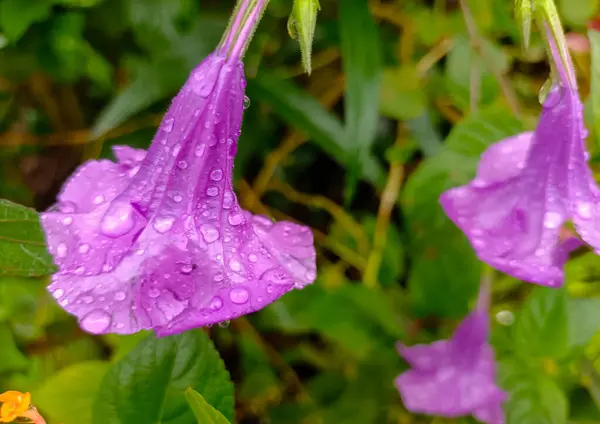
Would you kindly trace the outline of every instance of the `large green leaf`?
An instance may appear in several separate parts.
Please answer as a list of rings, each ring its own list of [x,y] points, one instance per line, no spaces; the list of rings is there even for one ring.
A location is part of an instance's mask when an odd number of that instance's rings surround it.
[[[193,421],[193,413],[186,404],[184,393],[187,388],[191,387],[201,393],[206,400],[229,419],[233,418],[233,387],[223,363],[207,335],[197,329],[178,335],[157,339],[153,336],[149,336],[141,342],[121,360],[116,363],[103,380],[94,407],[94,424],[156,423],[187,424]]]
[[[407,220],[411,246],[408,250],[412,256],[413,266],[408,282],[416,314],[423,316],[430,314],[457,317],[464,315],[468,310],[468,303],[476,291],[480,276],[480,265],[476,258],[473,250],[466,238],[455,225],[446,217],[438,201],[440,194],[447,189],[466,183],[474,176],[479,156],[487,146],[504,138],[518,133],[521,127],[520,122],[504,109],[493,107],[470,116],[453,128],[439,154],[425,160],[417,171],[412,174],[406,184],[402,199],[403,211]]]
[[[196,391],[190,388],[185,391],[185,397],[197,420],[198,424],[228,424],[230,423],[219,411],[214,408],[205,400],[203,396]]]
[[[350,145],[351,151],[347,169],[349,173],[347,188],[348,199],[352,198],[356,183],[361,175],[361,169],[363,165],[363,158],[370,156],[370,150],[376,138],[379,115],[379,103],[381,79],[383,71],[382,64],[382,49],[378,27],[370,13],[368,0],[339,1],[340,20],[339,24],[343,67],[346,83],[345,108],[345,137]]]
[[[92,409],[101,382],[109,368],[109,363],[104,361],[85,361],[67,367],[48,379],[38,388],[33,391],[32,396],[37,407],[41,410],[45,417],[55,422],[72,422],[75,418],[78,424],[93,424]]]
[[[27,276],[39,276],[51,274],[54,270],[52,259],[47,252],[44,236],[40,225],[38,213],[32,209],[4,200],[0,199],[0,275]]]
[[[565,288],[555,289],[544,287],[535,287],[524,306],[515,324],[514,329],[515,350],[520,354],[527,357],[532,356],[559,358],[567,353],[568,343],[567,297]]]
[[[568,402],[564,393],[552,379],[536,370],[528,369],[525,364],[510,360],[499,363],[499,378],[501,386],[509,392],[509,399],[504,405],[507,424],[567,424]]]

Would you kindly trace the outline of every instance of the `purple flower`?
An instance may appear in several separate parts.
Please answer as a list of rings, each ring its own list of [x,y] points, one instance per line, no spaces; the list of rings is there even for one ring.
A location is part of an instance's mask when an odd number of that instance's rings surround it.
[[[489,287],[486,283],[482,287],[475,310],[462,321],[450,340],[437,341],[429,345],[416,345],[408,348],[399,342],[397,347],[401,356],[413,367],[396,378],[396,384],[406,408],[411,412],[450,417],[458,417],[472,414],[480,421],[490,424],[501,424],[505,422],[501,404],[506,400],[506,394],[495,384],[496,368],[494,352],[487,342],[489,330]]]
[[[580,240],[572,236],[562,237],[561,228],[570,219],[582,239],[598,251],[600,247],[600,223],[598,219],[600,194],[587,165],[587,154],[584,143],[587,133],[583,123],[583,107],[578,94],[575,73],[564,41],[557,44],[547,28],[554,77],[553,84],[543,105],[543,109],[535,132],[522,133],[494,144],[483,153],[475,179],[465,186],[452,189],[442,194],[440,201],[446,213],[467,236],[481,260],[510,275],[533,283],[556,287],[562,285],[564,277],[563,266],[570,252],[583,244]]]
[[[231,319],[260,309],[294,288],[302,288],[316,278],[315,251],[310,228],[287,222],[275,223],[265,217],[253,215],[241,209],[232,188],[232,170],[243,114],[245,81],[241,59],[246,43],[266,2],[251,7],[244,0],[219,48],[196,67],[168,110],[148,151],[119,146],[114,149],[117,163],[107,160],[90,161],[80,167],[65,185],[53,210],[43,214],[42,221],[50,251],[59,269],[48,288],[64,309],[78,318],[82,328],[91,333],[131,333],[144,329],[154,329],[159,337]]]

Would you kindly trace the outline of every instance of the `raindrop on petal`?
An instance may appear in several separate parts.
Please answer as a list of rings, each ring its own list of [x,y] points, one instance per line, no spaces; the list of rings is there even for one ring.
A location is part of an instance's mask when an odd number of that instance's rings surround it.
[[[242,287],[234,287],[230,292],[230,298],[233,303],[238,304],[243,304],[248,302],[249,298],[249,293],[247,289]]]
[[[210,174],[210,178],[214,181],[220,181],[223,177],[223,171],[220,169],[213,169]]]
[[[111,317],[107,312],[97,309],[90,312],[80,319],[80,324],[81,328],[90,333],[95,334],[99,334],[104,332],[110,328],[111,322]]]
[[[174,119],[172,118],[167,118],[163,123],[163,128],[165,132],[169,133],[173,130],[174,124]]]
[[[216,311],[222,308],[223,304],[223,303],[222,299],[218,296],[216,296],[211,300],[209,308],[215,311]]]
[[[211,224],[205,224],[200,227],[200,230],[204,239],[206,243],[211,243],[219,239],[219,232],[217,228],[213,225]]]

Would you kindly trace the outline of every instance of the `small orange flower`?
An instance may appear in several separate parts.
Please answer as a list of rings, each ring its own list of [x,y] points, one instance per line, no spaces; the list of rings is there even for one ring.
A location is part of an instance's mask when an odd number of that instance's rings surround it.
[[[23,393],[16,391],[7,391],[7,392],[0,394],[0,401],[2,404],[0,408],[0,423],[4,422],[8,423],[13,421],[18,417],[23,415],[30,407],[31,398],[30,393]]]

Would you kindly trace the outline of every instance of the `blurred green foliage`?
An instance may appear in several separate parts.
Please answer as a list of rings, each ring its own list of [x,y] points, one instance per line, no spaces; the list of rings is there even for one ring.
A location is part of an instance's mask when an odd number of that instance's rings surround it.
[[[216,46],[233,6],[233,1],[187,0],[0,0],[0,197],[22,205],[0,200],[0,390],[28,391],[49,424],[186,423],[411,423],[474,422],[469,418],[450,421],[407,413],[392,382],[407,366],[394,351],[397,340],[410,344],[447,337],[471,306],[482,272],[491,273],[478,261],[464,236],[444,215],[436,200],[443,190],[467,182],[474,174],[480,153],[493,142],[534,126],[540,109],[538,93],[549,73],[543,46],[534,33],[529,50],[524,51],[510,0],[470,0],[465,10],[454,0],[322,0],[314,35],[311,77],[304,74],[299,42],[289,36],[287,23],[294,1],[272,0],[245,59],[249,99],[235,167],[238,196],[245,208],[278,218],[289,217],[313,227],[319,256],[319,277],[313,286],[289,294],[256,314],[219,326],[162,339],[146,334],[93,337],[83,332],[43,289],[54,267],[44,249],[36,212],[50,207],[63,180],[85,159],[110,155],[110,146],[121,143],[146,148],[166,106],[191,69]],[[499,383],[511,396],[505,408],[508,424],[600,424],[600,333],[600,257],[583,250],[568,261],[566,288],[555,290],[534,287],[494,272],[493,341],[500,362]],[[580,36],[572,47],[590,131],[589,148],[597,158],[600,126],[600,36],[593,30],[600,7],[598,0],[557,1],[569,33]],[[365,278],[366,270],[375,268],[374,279]]]

